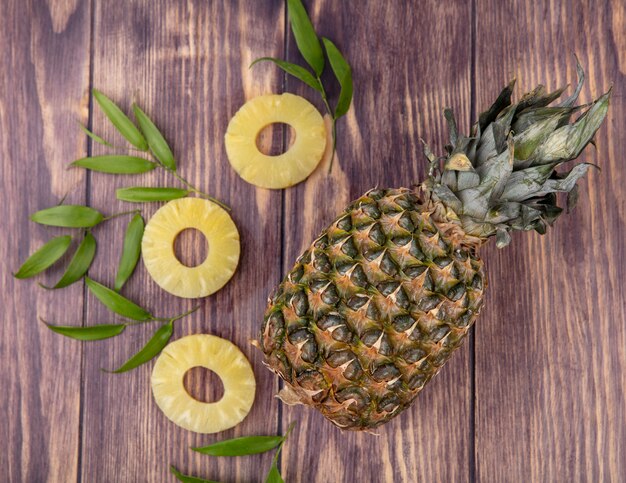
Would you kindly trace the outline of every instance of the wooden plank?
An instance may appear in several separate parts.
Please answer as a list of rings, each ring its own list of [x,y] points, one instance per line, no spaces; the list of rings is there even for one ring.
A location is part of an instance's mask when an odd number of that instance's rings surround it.
[[[597,151],[589,147],[583,158],[602,167],[582,181],[580,203],[573,213],[560,219],[544,238],[536,234],[515,236],[510,247],[499,252],[492,246],[484,253],[492,280],[483,314],[476,328],[476,389],[477,479],[481,481],[622,481],[626,472],[626,397],[623,390],[626,365],[626,305],[623,288],[625,249],[623,187],[626,182],[622,160],[626,144],[621,127],[626,114],[624,38],[626,15],[622,2],[590,2],[571,0],[560,2],[477,1],[478,17],[476,71],[478,109],[486,107],[510,77],[517,76],[519,89],[529,90],[540,82],[552,89],[576,81],[574,51],[587,71],[588,81],[580,100],[587,103],[613,85],[612,105],[606,122],[597,136]]]
[[[409,186],[419,181],[426,168],[419,137],[426,139],[437,153],[442,151],[446,135],[442,112],[445,106],[454,107],[461,125],[468,126],[470,103],[470,4],[466,2],[336,2],[328,1],[305,2],[319,33],[334,40],[353,66],[355,89],[354,105],[348,115],[338,123],[338,152],[332,174],[327,176],[327,166],[322,166],[305,182],[285,192],[285,237],[284,272],[288,271],[297,257],[323,228],[352,200],[370,188]],[[418,398],[414,406],[378,430],[379,436],[340,431],[315,411],[301,406],[283,409],[282,428],[293,421],[299,422],[291,441],[285,448],[281,462],[286,481],[467,481],[470,477],[472,445],[470,345],[466,344],[439,375]],[[299,93],[322,107],[314,91],[289,78],[287,90]],[[289,59],[302,62],[290,37]],[[333,80],[330,72],[326,79]]]
[[[3,27],[0,31],[0,129],[1,189],[5,201],[0,208],[0,230],[4,235],[0,248],[0,302],[5,313],[0,328],[0,383],[3,393],[0,409],[0,436],[6,445],[0,456],[0,481],[73,481],[78,471],[81,346],[51,332],[38,321],[39,317],[71,323],[81,323],[83,304],[81,284],[55,292],[41,290],[33,280],[15,280],[11,274],[28,255],[60,230],[43,228],[28,221],[28,214],[57,203],[68,192],[68,202],[81,203],[84,196],[84,176],[79,171],[64,171],[68,162],[84,155],[86,146],[83,137],[76,135],[78,120],[86,122],[89,61],[90,11],[88,2],[62,1],[15,1],[3,2]],[[64,269],[62,265],[35,280],[53,285]]]
[[[134,1],[121,7],[117,1],[95,1],[94,62],[94,85],[127,107],[135,97],[170,140],[180,165],[180,173],[193,183],[229,204],[243,240],[240,267],[229,284],[217,294],[198,301],[182,300],[163,292],[149,277],[142,266],[122,293],[160,315],[177,314],[200,303],[200,311],[176,324],[174,338],[205,331],[235,341],[250,358],[257,377],[257,400],[249,417],[234,430],[210,436],[195,435],[170,423],[152,401],[149,381],[152,363],[125,375],[113,376],[100,372],[100,367],[113,368],[139,349],[156,327],[145,326],[128,331],[121,337],[86,348],[85,365],[82,481],[171,481],[167,466],[174,464],[182,471],[221,481],[253,481],[270,465],[271,454],[242,458],[212,458],[191,452],[189,446],[202,446],[223,438],[252,434],[275,434],[277,426],[277,406],[270,397],[277,382],[261,364],[262,356],[249,342],[259,331],[269,287],[279,279],[279,264],[270,262],[280,260],[280,192],[260,191],[240,180],[228,163],[222,142],[228,120],[246,99],[264,92],[280,90],[281,76],[272,70],[250,72],[248,66],[255,57],[263,55],[282,56],[284,12],[280,2],[168,2]],[[127,210],[130,205],[113,201],[115,187],[133,185],[178,185],[162,171],[143,176],[123,178],[92,174],[91,179],[91,204],[108,212]],[[92,274],[96,280],[112,285],[126,219],[118,219],[103,231],[102,244],[108,246]],[[88,301],[88,320],[104,323],[109,315],[92,297]],[[118,142],[122,142],[96,109],[94,125],[97,131]],[[157,206],[141,207],[147,220]],[[105,152],[98,146],[93,152]]]

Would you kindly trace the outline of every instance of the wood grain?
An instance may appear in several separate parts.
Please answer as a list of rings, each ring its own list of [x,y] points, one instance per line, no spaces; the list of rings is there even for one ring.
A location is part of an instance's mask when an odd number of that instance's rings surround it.
[[[257,189],[239,179],[227,162],[222,140],[228,121],[245,100],[263,93],[289,91],[301,94],[321,107],[316,93],[266,63],[247,69],[254,58],[269,55],[302,63],[288,29],[282,0],[241,0],[217,1],[9,0],[4,3],[5,27],[0,30],[0,182],[6,201],[0,208],[0,299],[6,311],[0,331],[0,382],[3,388],[0,433],[7,449],[0,453],[0,481],[118,481],[147,482],[171,481],[169,463],[186,473],[227,482],[262,481],[272,455],[227,459],[197,455],[188,448],[239,435],[283,433],[290,421],[298,423],[280,461],[282,475],[290,482],[535,481],[623,481],[626,470],[626,300],[623,287],[626,228],[625,177],[622,163],[626,112],[626,9],[620,0],[541,2],[482,0],[379,2],[305,0],[317,30],[340,46],[354,67],[355,97],[352,109],[339,123],[337,159],[330,177],[322,165],[306,182],[282,192]],[[348,202],[373,186],[406,186],[421,180],[425,165],[419,138],[441,154],[447,135],[441,110],[453,107],[465,132],[476,112],[487,106],[509,78],[516,75],[521,90],[542,82],[552,88],[576,80],[573,52],[578,54],[589,78],[580,100],[588,101],[613,84],[612,106],[606,123],[584,157],[602,167],[581,183],[580,205],[544,236],[520,234],[506,251],[489,246],[484,253],[491,280],[484,309],[470,340],[418,398],[414,406],[373,435],[341,432],[311,409],[283,406],[272,397],[279,387],[278,379],[262,366],[260,352],[250,345],[261,324],[266,296],[309,243]],[[153,403],[149,383],[152,363],[117,377],[99,371],[119,365],[143,345],[157,326],[135,327],[113,340],[82,344],[52,334],[36,320],[38,316],[72,325],[111,322],[111,314],[78,285],[52,293],[38,289],[32,281],[15,281],[10,272],[55,231],[28,223],[27,214],[55,203],[69,191],[68,203],[88,203],[108,214],[136,207],[113,200],[116,187],[136,185],[180,186],[164,172],[124,177],[63,170],[69,160],[108,150],[87,142],[75,124],[78,119],[117,144],[124,145],[90,97],[89,87],[97,87],[126,107],[136,100],[157,123],[173,146],[183,176],[230,205],[242,238],[242,258],[236,276],[221,292],[198,302],[179,299],[159,290],[141,265],[122,293],[161,316],[183,312],[199,302],[200,311],[177,323],[174,338],[205,331],[234,340],[252,360],[258,385],[256,403],[250,416],[237,428],[214,436],[194,435],[171,424]],[[112,286],[128,216],[94,229],[100,247],[91,277]],[[276,152],[289,137],[275,129],[263,141]],[[212,394],[201,387],[206,377],[189,377],[195,395]],[[179,249],[197,252],[200,239],[187,236]],[[38,280],[55,282],[63,264]],[[141,206],[146,221],[158,206]],[[334,83],[329,70],[324,82]]]
[[[623,481],[626,474],[626,398],[624,388],[626,369],[626,304],[624,296],[625,211],[623,188],[626,182],[620,154],[626,147],[624,135],[625,97],[624,58],[620,59],[611,34],[622,35],[626,28],[624,11],[619,2],[507,2],[478,0],[476,12],[481,24],[477,30],[476,86],[478,108],[486,108],[496,90],[514,75],[518,80],[518,94],[543,82],[550,90],[575,81],[575,51],[589,78],[580,100],[587,103],[614,85],[611,109],[596,138],[598,149],[588,148],[583,159],[601,166],[580,183],[581,193],[579,204],[573,213],[562,217],[544,237],[534,234],[519,234],[505,251],[491,247],[484,256],[492,279],[483,315],[476,326],[476,444],[477,480],[487,481]],[[526,19],[520,22],[505,19]]]
[[[354,67],[355,98],[351,111],[338,123],[338,152],[332,174],[327,176],[327,166],[321,166],[307,182],[285,192],[285,237],[284,272],[288,271],[298,256],[350,201],[373,187],[409,186],[418,182],[424,174],[426,163],[422,155],[419,136],[431,142],[434,150],[442,153],[445,131],[442,112],[445,106],[454,107],[461,122],[469,122],[471,37],[467,19],[471,16],[469,2],[415,2],[410,6],[404,2],[348,2],[317,1],[306,3],[319,33],[330,38],[341,48]],[[283,458],[283,472],[287,481],[386,481],[466,481],[470,479],[472,443],[470,350],[468,344],[417,399],[414,406],[378,431],[379,435],[343,432],[331,425],[317,412],[301,407],[286,408],[283,412],[283,428],[291,421],[298,421],[293,443],[286,446]],[[288,78],[288,89],[317,100],[317,93]],[[289,42],[289,60],[302,62],[291,36]],[[333,84],[330,68],[326,80]],[[430,56],[423,55],[426,44],[430,52]]]
[[[76,477],[78,465],[81,347],[50,332],[37,318],[44,317],[52,321],[65,318],[79,323],[82,316],[82,287],[78,284],[61,292],[51,292],[40,289],[30,280],[18,281],[11,276],[34,249],[59,232],[28,222],[27,215],[43,207],[56,204],[64,194],[69,193],[68,202],[80,203],[84,202],[84,177],[79,171],[65,171],[66,162],[86,154],[83,136],[66,134],[76,132],[76,121],[86,121],[89,56],[89,5],[67,2],[63,5],[51,6],[45,1],[3,2],[3,17],[7,22],[0,32],[0,155],[2,162],[0,185],[4,201],[0,208],[0,280],[3,315],[0,330],[0,354],[2,393],[0,407],[0,436],[5,443],[0,455],[0,481],[72,481]],[[66,258],[50,274],[38,279],[52,286],[61,274]]]
[[[223,481],[254,481],[262,468],[270,466],[271,454],[245,458],[212,458],[191,452],[189,446],[202,446],[220,439],[249,434],[275,434],[278,408],[270,396],[276,384],[261,363],[261,353],[250,345],[262,318],[268,285],[279,279],[279,265],[257,263],[260,255],[269,260],[280,259],[280,192],[259,191],[240,181],[228,163],[222,143],[228,120],[247,98],[280,88],[280,76],[271,70],[249,82],[248,66],[253,58],[265,54],[282,56],[283,10],[276,2],[255,2],[256,8],[235,2],[170,2],[132,1],[124,9],[116,8],[117,2],[96,2],[94,40],[94,85],[127,107],[135,97],[171,141],[181,176],[230,205],[242,239],[242,257],[236,275],[223,290],[200,301],[182,300],[163,292],[141,268],[122,293],[142,303],[161,316],[181,313],[200,303],[201,310],[176,324],[174,338],[205,331],[232,340],[251,358],[258,380],[257,401],[249,417],[234,430],[211,436],[195,435],[170,423],[153,402],[149,381],[152,363],[120,377],[101,373],[100,367],[113,368],[139,349],[157,327],[146,326],[87,349],[84,379],[82,481],[170,481],[169,464],[175,464],[181,471]],[[108,211],[128,211],[130,204],[112,202],[115,188],[124,185],[178,185],[172,177],[161,171],[144,176],[123,178],[97,174],[91,175],[91,204]],[[106,254],[92,271],[92,276],[110,286],[113,280],[126,219],[118,219],[106,234]],[[104,322],[109,313],[91,297],[87,304],[88,320]],[[94,112],[94,127],[106,137],[121,141],[98,110]],[[142,206],[144,217],[148,219],[157,206]],[[99,145],[93,152],[104,152]]]

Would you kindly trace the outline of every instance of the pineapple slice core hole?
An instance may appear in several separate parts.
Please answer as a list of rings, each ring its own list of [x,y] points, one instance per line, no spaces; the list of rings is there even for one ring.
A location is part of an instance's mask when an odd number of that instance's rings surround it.
[[[194,228],[188,228],[181,231],[176,237],[174,241],[174,252],[176,257],[181,263],[187,267],[195,267],[201,265],[207,258],[209,250],[209,245],[207,239],[202,232]]]
[[[262,153],[269,156],[278,156],[288,151],[295,142],[296,136],[296,131],[292,126],[286,123],[277,122],[266,125],[262,128],[257,135],[256,140],[257,149]]]
[[[187,371],[183,378],[183,384],[188,394],[197,401],[208,403],[216,402],[221,400],[224,394],[224,387],[221,379],[216,373],[205,367],[201,366],[195,366]]]

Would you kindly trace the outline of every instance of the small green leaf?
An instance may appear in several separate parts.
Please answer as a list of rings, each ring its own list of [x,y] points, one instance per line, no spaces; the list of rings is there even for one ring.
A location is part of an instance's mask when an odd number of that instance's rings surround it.
[[[162,187],[130,187],[117,189],[116,193],[117,199],[124,201],[140,203],[147,202],[151,202],[168,201],[185,197],[192,191],[178,188]]]
[[[278,59],[270,57],[263,57],[255,60],[250,66],[251,67],[260,62],[265,61],[269,61],[274,63],[284,71],[300,80],[320,93],[324,92],[320,82],[306,69],[298,65]]]
[[[186,483],[220,483],[213,480],[208,480],[193,476],[183,474],[179,471],[172,465],[170,467],[170,472],[180,481]]]
[[[120,373],[126,372],[148,362],[153,358],[160,353],[162,349],[166,346],[173,332],[173,322],[170,321],[159,328],[143,348],[117,369],[113,371],[107,371],[105,372]]]
[[[155,156],[164,166],[173,171],[176,171],[176,161],[170,148],[163,136],[156,126],[148,116],[135,104],[133,104],[133,111],[141,129],[147,139],[148,144]]]
[[[40,273],[48,268],[62,257],[70,246],[71,240],[71,236],[67,235],[53,238],[32,254],[22,265],[14,275],[15,278],[24,279],[32,277]]]
[[[94,171],[111,174],[138,174],[147,172],[155,169],[156,165],[155,163],[144,158],[124,155],[103,155],[97,156],[82,158],[71,163],[71,166],[80,167]]]
[[[353,85],[351,69],[348,63],[337,47],[327,38],[323,38],[323,42],[330,62],[331,67],[339,83],[341,88],[334,115],[335,119],[344,116],[348,111],[352,100],[353,90]]]
[[[92,294],[110,310],[122,316],[135,320],[145,321],[153,319],[151,314],[141,307],[112,290],[86,276],[86,283]]]
[[[102,214],[93,208],[79,205],[61,205],[38,211],[30,216],[31,221],[44,225],[72,228],[87,228],[92,227],[100,223],[104,218]]]
[[[106,146],[112,148],[114,147],[113,144],[107,141],[101,137],[97,135],[81,124],[79,122],[79,125],[82,131],[89,137],[93,140],[98,143]]]
[[[284,481],[278,469],[276,462],[273,462],[273,463],[267,475],[266,479],[266,483],[284,483]]]
[[[94,258],[96,251],[96,241],[93,235],[89,231],[85,235],[83,240],[78,247],[67,268],[59,281],[52,287],[41,286],[47,289],[58,289],[66,287],[74,283],[82,278],[88,270]]]
[[[114,285],[115,291],[119,292],[125,283],[130,277],[134,271],[140,256],[141,248],[141,243],[145,226],[143,218],[140,214],[135,214],[129,223],[126,230],[122,252]]]
[[[265,452],[275,448],[285,439],[281,436],[246,436],[222,441],[203,447],[192,447],[191,450],[204,454],[214,456],[238,456],[256,454]]]
[[[321,75],[324,68],[324,55],[318,38],[301,0],[287,0],[288,14],[292,29],[298,49],[306,61],[312,68],[318,77]]]
[[[121,110],[114,102],[101,92],[93,88],[93,96],[105,114],[120,133],[134,146],[143,151],[148,151],[148,144],[139,130],[134,124]]]
[[[126,324],[106,324],[86,327],[60,326],[50,324],[46,322],[45,323],[47,327],[54,332],[76,340],[89,341],[102,340],[114,337],[122,333],[126,329]]]

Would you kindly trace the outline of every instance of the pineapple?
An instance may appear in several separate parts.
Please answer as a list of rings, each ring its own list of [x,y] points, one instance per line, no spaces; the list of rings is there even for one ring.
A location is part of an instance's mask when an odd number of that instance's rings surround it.
[[[303,98],[289,93],[279,95],[266,95],[257,97],[244,104],[230,121],[225,138],[225,145],[228,158],[235,171],[246,181],[261,188],[276,189],[286,188],[300,182],[308,177],[320,162],[326,146],[326,131],[322,116],[313,105]],[[257,138],[262,129],[274,123],[284,123],[289,125],[295,130],[295,140],[286,152],[275,157],[261,153],[256,144]]]
[[[205,434],[219,432],[233,427],[240,423],[248,414],[254,401],[256,384],[251,365],[243,353],[230,341],[209,334],[197,334],[184,337],[173,342],[166,346],[155,363],[151,378],[152,393],[158,406],[172,422],[188,430]],[[191,397],[186,390],[183,382],[186,372],[195,367],[204,367],[216,373],[223,383],[224,395],[219,401],[211,403],[201,402]]]
[[[559,104],[550,106],[565,89],[547,93],[542,85],[511,104],[512,82],[504,89],[489,110],[481,114],[469,138],[459,133],[451,111],[446,111],[451,139],[444,157],[436,159],[426,145],[424,151],[431,164],[427,179],[417,188],[372,189],[350,204],[321,234],[299,258],[269,300],[259,341],[269,367],[286,382],[279,396],[287,403],[312,405],[337,426],[351,430],[367,430],[382,424],[403,411],[462,343],[480,311],[487,282],[486,271],[477,251],[493,235],[499,248],[509,244],[511,230],[535,230],[542,235],[563,211],[557,204],[556,192],[568,192],[568,209],[576,201],[576,183],[592,165],[583,163],[566,168],[564,163],[579,156],[601,124],[607,112],[610,92],[588,106],[574,106],[585,76],[579,68],[579,83],[573,95]],[[583,112],[573,123],[569,118]]]
[[[170,201],[159,209],[146,225],[142,241],[142,255],[144,263],[150,275],[161,288],[174,295],[186,298],[195,298],[207,296],[222,288],[230,279],[237,268],[240,251],[239,233],[233,221],[227,212],[215,203],[205,199],[189,197]],[[208,253],[206,259],[198,266],[190,267],[183,265],[175,256],[174,243],[177,236],[184,230],[190,228],[195,228],[205,236],[208,244]]]

